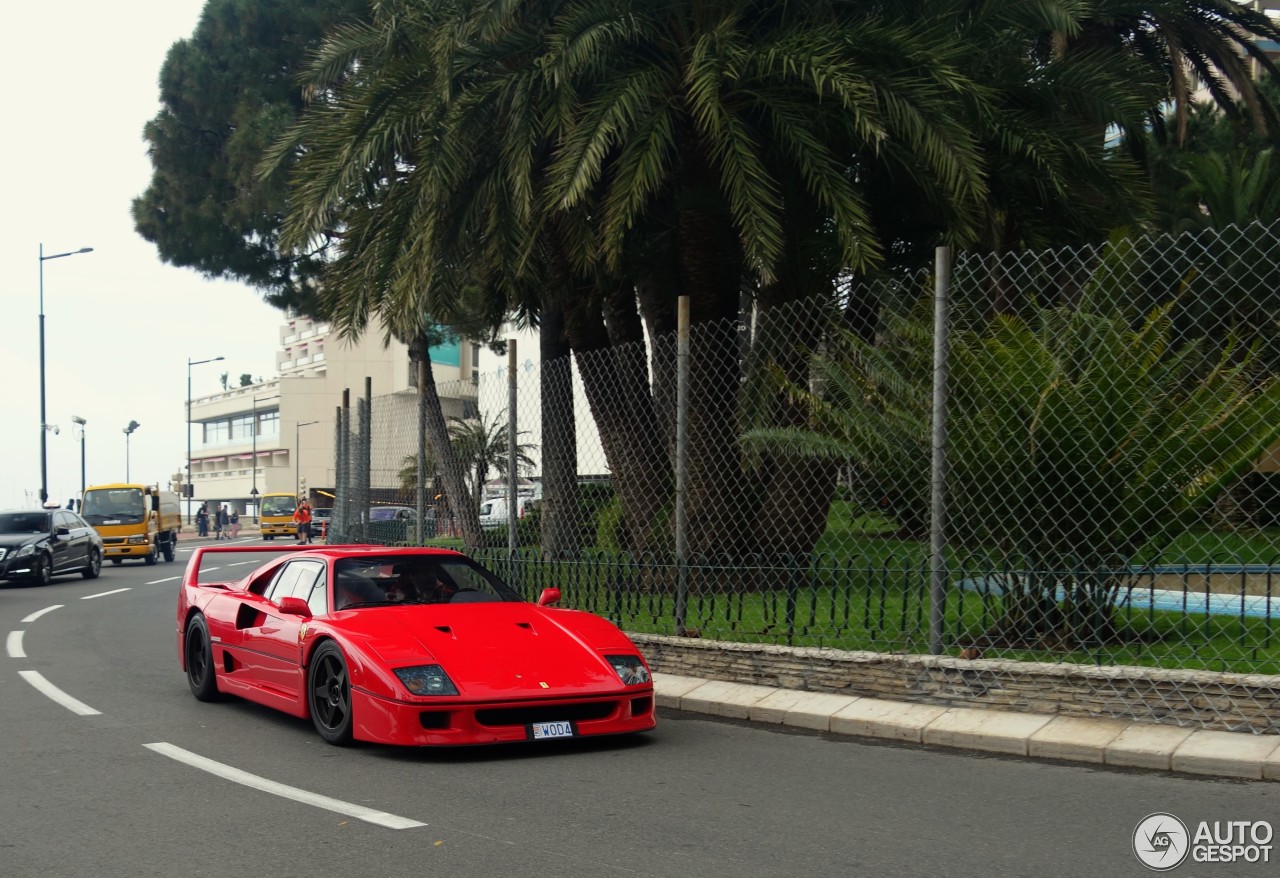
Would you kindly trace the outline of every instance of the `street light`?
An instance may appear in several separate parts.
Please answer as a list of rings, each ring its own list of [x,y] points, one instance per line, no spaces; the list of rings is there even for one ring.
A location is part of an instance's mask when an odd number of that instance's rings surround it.
[[[43,282],[43,266],[45,261],[75,255],[92,252],[93,248],[83,247],[78,250],[48,255],[44,255],[42,242],[39,246],[39,328],[40,410],[41,486],[40,497],[42,506],[48,499],[47,464],[47,439],[46,434],[50,427],[47,421],[46,406],[45,334],[45,324]]]
[[[252,418],[252,434],[253,440],[251,470],[253,483],[250,493],[255,511],[255,523],[260,522],[260,516],[257,499],[259,495],[256,484],[256,472],[257,466],[256,443],[258,432],[258,423],[256,415],[256,402],[279,398],[279,394],[271,396],[259,397],[253,397],[252,406],[253,411]]]
[[[81,484],[80,503],[82,506],[86,488],[85,445],[85,433],[87,421],[81,417],[73,415],[71,419],[73,423],[78,426],[78,436],[81,447]]]
[[[188,359],[187,380],[187,432],[188,436],[187,449],[186,491],[187,495],[188,523],[192,523],[192,502],[194,498],[194,487],[192,483],[191,461],[192,457],[191,446],[191,370],[193,366],[225,360],[223,356],[195,361]]]
[[[295,440],[294,453],[297,455],[295,459],[295,483],[296,493],[301,497],[300,460],[300,447],[299,434],[302,427],[308,426],[320,423],[317,419],[312,421],[297,423],[295,429]]]
[[[131,420],[127,426],[123,429],[126,439],[126,482],[131,482],[130,469],[129,439],[131,435],[140,425],[136,420]]]

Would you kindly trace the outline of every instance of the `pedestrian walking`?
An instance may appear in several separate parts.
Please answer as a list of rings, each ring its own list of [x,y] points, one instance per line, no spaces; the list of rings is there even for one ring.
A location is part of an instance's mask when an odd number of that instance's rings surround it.
[[[238,538],[240,531],[239,511],[233,509],[229,514],[230,538]]]
[[[228,535],[229,526],[229,517],[226,504],[221,504],[218,509],[215,515],[215,522],[216,540],[230,539]]]
[[[311,507],[308,501],[304,499],[300,504],[294,514],[294,521],[296,525],[296,533],[298,542],[302,544],[309,544],[312,542],[311,535],[311,528],[312,516]]]
[[[209,513],[207,503],[203,503],[199,508],[196,514],[196,520],[198,536],[203,537],[207,537],[209,532]]]

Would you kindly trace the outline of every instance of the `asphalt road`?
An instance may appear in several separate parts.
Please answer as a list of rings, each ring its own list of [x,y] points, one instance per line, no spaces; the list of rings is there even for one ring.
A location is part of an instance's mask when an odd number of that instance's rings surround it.
[[[243,875],[256,876],[680,876],[1117,876],[1150,874],[1132,854],[1130,837],[1138,821],[1154,811],[1170,811],[1185,820],[1266,820],[1280,828],[1280,784],[1232,782],[1034,762],[915,747],[884,745],[665,713],[655,734],[630,739],[446,751],[411,751],[371,746],[342,749],[323,744],[309,724],[243,702],[203,705],[192,698],[177,664],[173,612],[186,550],[175,564],[108,566],[100,579],[61,578],[48,588],[0,587],[0,742],[0,874],[7,878]],[[314,800],[299,801],[216,776],[150,747],[200,756]],[[1170,875],[1277,875],[1274,856],[1266,866],[1185,864]],[[419,825],[394,830],[351,815],[356,806]],[[81,715],[32,684],[41,680],[96,714]],[[214,574],[244,574],[246,564]]]

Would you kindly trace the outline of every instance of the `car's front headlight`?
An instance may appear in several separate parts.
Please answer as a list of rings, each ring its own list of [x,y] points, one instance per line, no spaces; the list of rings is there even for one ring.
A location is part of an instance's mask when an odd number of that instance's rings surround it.
[[[651,678],[648,670],[638,655],[611,655],[605,657],[619,676],[624,685],[636,685],[650,682]]]
[[[433,696],[440,695],[458,695],[458,691],[441,666],[434,664],[428,665],[395,669],[396,675],[410,692],[415,695]]]
[[[36,552],[36,546],[33,544],[29,544],[20,548],[14,553],[14,557],[17,558],[29,556]]]
[[[135,535],[129,537],[127,542],[131,545],[145,544],[149,542],[149,539],[147,535]]]

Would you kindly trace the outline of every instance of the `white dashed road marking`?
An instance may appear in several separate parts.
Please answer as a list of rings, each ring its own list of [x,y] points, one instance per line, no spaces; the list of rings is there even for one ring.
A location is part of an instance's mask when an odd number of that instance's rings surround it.
[[[62,607],[64,605],[53,605],[35,612],[25,617],[21,621],[24,623],[30,623],[35,621],[46,614]]]
[[[116,589],[110,591],[84,596],[80,600],[89,600],[101,597],[120,593],[129,591],[131,589],[127,587],[124,588]]]
[[[181,579],[181,576],[174,576],[158,580],[150,581],[143,584],[149,585],[160,584],[172,581],[176,581]]]
[[[77,714],[82,716],[101,715],[99,711],[77,700],[56,687],[36,671],[25,670],[18,673],[36,689],[57,703]]]
[[[407,829],[421,827],[427,824],[281,784],[207,758],[164,742],[143,745],[155,752],[232,782],[308,805],[392,829]]]
[[[24,632],[19,630],[9,632],[6,643],[7,654],[12,658],[26,658],[22,643]]]

